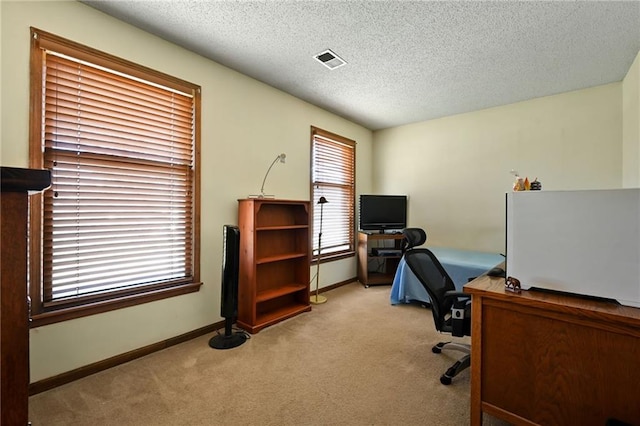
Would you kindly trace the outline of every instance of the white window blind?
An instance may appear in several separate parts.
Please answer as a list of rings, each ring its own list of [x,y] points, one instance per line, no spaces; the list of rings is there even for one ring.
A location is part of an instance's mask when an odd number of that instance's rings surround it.
[[[322,195],[329,201],[322,208],[322,255],[335,255],[354,251],[354,210],[355,188],[355,142],[313,127],[312,132],[312,188],[314,208],[314,219],[313,252],[317,257],[318,251],[321,209],[317,202]]]
[[[194,170],[195,106],[193,94],[96,65],[55,51],[42,49],[44,68],[42,98],[43,108],[42,135],[43,166],[52,171],[52,188],[44,194],[42,236],[42,303],[44,308],[84,300],[101,300],[189,283],[194,280]]]

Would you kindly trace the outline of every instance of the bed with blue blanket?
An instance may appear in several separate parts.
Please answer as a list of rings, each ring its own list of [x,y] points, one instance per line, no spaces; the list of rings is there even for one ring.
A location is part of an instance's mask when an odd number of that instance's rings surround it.
[[[504,261],[504,257],[499,254],[440,247],[428,247],[438,259],[453,281],[457,290],[462,291],[463,285],[467,283],[469,279],[483,274]],[[390,298],[391,304],[409,303],[413,301],[429,303],[429,295],[402,258],[399,264],[392,284]]]

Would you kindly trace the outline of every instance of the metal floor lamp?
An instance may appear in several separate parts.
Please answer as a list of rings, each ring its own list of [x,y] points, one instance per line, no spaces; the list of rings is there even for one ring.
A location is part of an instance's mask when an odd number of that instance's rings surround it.
[[[319,295],[319,286],[321,254],[322,223],[323,223],[323,205],[329,201],[322,195],[317,202],[320,206],[320,222],[319,235],[318,254],[317,261],[316,284],[315,295],[310,296],[310,303],[315,304],[321,304],[327,302],[327,297]]]

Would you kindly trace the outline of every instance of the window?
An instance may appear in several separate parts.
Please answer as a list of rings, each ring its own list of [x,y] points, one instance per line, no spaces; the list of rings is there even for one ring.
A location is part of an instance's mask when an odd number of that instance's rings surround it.
[[[345,138],[317,128],[312,127],[312,174],[313,226],[313,251],[314,257],[318,255],[320,225],[320,217],[322,212],[322,259],[354,254],[354,228],[355,172],[355,142]],[[322,205],[322,210],[317,203],[321,196],[325,197],[328,202]]]
[[[34,325],[41,325],[199,290],[199,145],[200,87],[44,32],[31,28],[31,94],[30,167],[51,169],[53,186],[41,195],[32,196],[30,223],[30,292]]]

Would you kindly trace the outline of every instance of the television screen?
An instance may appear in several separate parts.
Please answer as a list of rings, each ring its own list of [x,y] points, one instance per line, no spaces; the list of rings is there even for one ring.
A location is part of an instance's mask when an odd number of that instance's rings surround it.
[[[359,224],[361,230],[374,230],[382,232],[386,230],[400,230],[406,227],[407,207],[407,195],[370,195],[362,194],[360,197]]]

